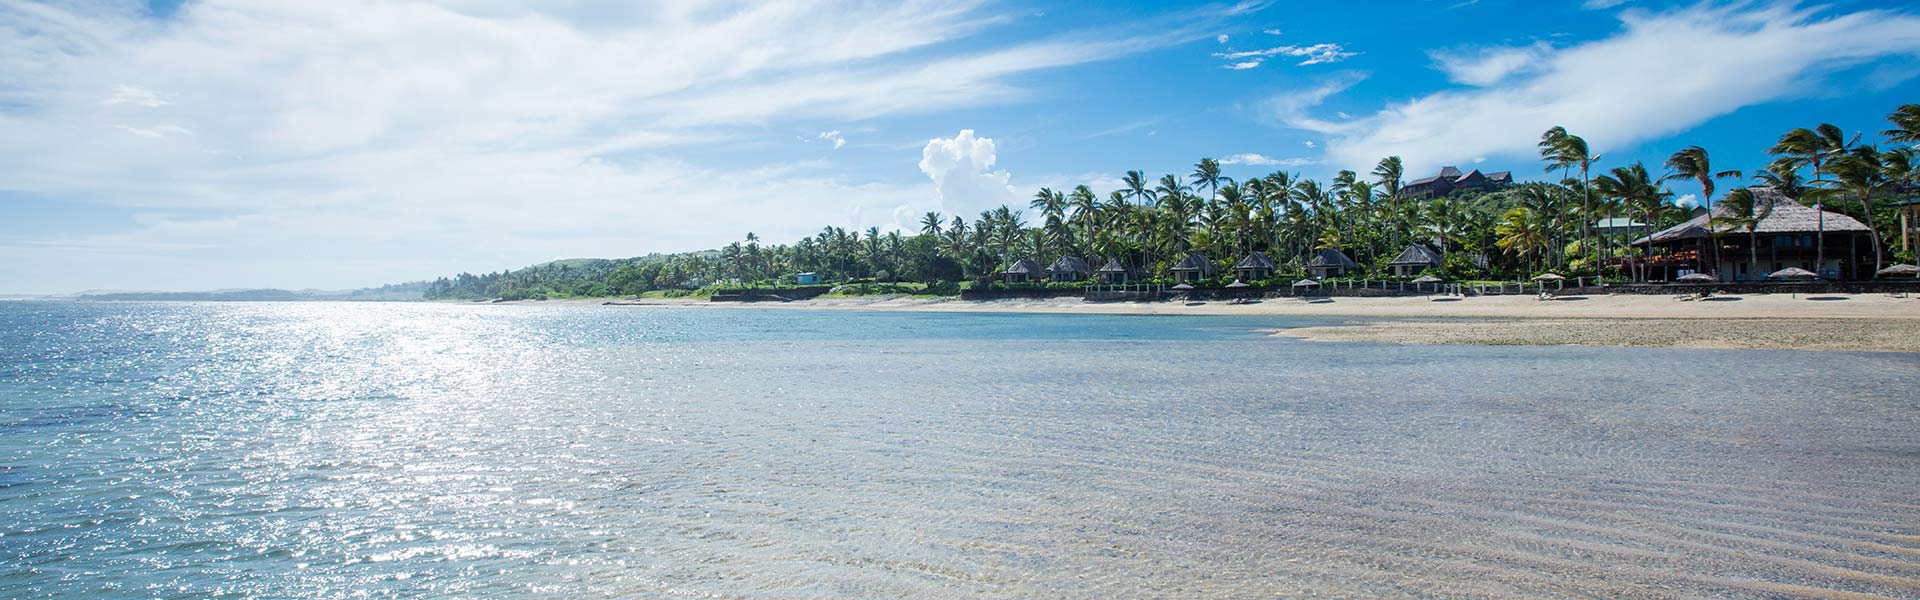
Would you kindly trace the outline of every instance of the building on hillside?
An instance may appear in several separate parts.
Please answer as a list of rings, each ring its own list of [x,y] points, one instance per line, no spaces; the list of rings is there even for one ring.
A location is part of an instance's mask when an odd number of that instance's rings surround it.
[[[1477,169],[1463,173],[1456,166],[1444,166],[1438,175],[1414,180],[1402,186],[1402,194],[1408,198],[1433,198],[1445,196],[1459,190],[1472,190],[1491,191],[1514,184],[1510,171],[1483,173]]]
[[[1791,266],[1812,271],[1827,279],[1860,279],[1872,277],[1873,249],[1867,226],[1847,215],[1805,206],[1769,187],[1753,187],[1757,202],[1771,208],[1767,216],[1756,225],[1752,243],[1746,229],[1719,225],[1717,263],[1709,216],[1704,214],[1630,242],[1633,246],[1650,250],[1652,256],[1644,261],[1638,256],[1623,259],[1623,265],[1644,264],[1648,281],[1670,281],[1690,272],[1708,273],[1724,281],[1756,281],[1766,279],[1768,274]],[[1724,219],[1731,214],[1724,203],[1716,205],[1714,215]],[[1820,253],[1815,241],[1824,237],[1825,253]],[[1824,260],[1816,269],[1816,255]],[[1758,261],[1757,272],[1752,265],[1754,256]]]
[[[1429,269],[1438,269],[1443,263],[1440,255],[1424,244],[1414,244],[1409,246],[1387,265],[1395,277],[1414,277]]]

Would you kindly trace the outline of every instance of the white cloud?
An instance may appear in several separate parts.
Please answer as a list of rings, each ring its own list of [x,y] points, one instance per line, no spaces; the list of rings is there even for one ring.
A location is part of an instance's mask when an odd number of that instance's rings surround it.
[[[1226,156],[1218,161],[1222,165],[1270,166],[1299,166],[1316,163],[1315,159],[1303,158],[1294,158],[1278,159],[1255,153],[1240,153]]]
[[[1267,115],[1290,127],[1323,133],[1341,133],[1350,129],[1350,125],[1326,121],[1314,118],[1310,115],[1310,110],[1320,105],[1327,98],[1344,91],[1366,79],[1367,74],[1358,72],[1344,72],[1328,78],[1319,85],[1311,89],[1293,91],[1275,95],[1265,100],[1262,107]]]
[[[1263,62],[1264,59],[1254,59],[1252,60],[1232,63],[1222,67],[1229,70],[1245,70],[1259,67]]]
[[[1583,4],[1583,8],[1591,10],[1602,10],[1612,8],[1629,2],[1631,0],[1586,0]]]
[[[1317,148],[1317,143],[1311,140],[1307,140],[1302,142],[1304,146],[1310,149]]]
[[[834,149],[840,149],[845,145],[846,140],[839,130],[833,130],[819,133],[816,139],[826,140],[831,142]]]
[[[101,101],[101,105],[110,106],[128,104],[149,108],[157,108],[171,104],[154,91],[122,84],[116,86],[109,97]]]
[[[941,211],[950,215],[969,216],[1006,204],[1017,204],[1014,189],[1009,183],[1010,175],[1006,170],[991,170],[997,160],[996,146],[991,138],[977,137],[973,130],[961,130],[954,138],[936,138],[929,140],[923,149],[919,169],[932,180],[938,192]]]
[[[1674,204],[1683,208],[1692,208],[1700,204],[1700,198],[1698,195],[1689,193],[1681,196],[1673,200]]]
[[[805,122],[850,122],[1026,99],[1025,75],[1205,39],[1219,22],[1176,15],[1174,28],[1070,31],[1044,38],[941,45],[1007,22],[980,0],[911,0],[897,3],[821,0],[726,5],[585,0],[527,5],[478,0],[448,2],[199,0],[163,20],[151,18],[139,2],[32,3],[0,2],[0,187],[35,198],[82,200],[140,212],[132,228],[107,234],[49,233],[31,238],[0,236],[0,287],[46,291],[84,287],[204,288],[259,285],[340,287],[518,266],[564,256],[618,256],[713,247],[751,229],[771,240],[791,240],[823,226],[887,226],[901,204],[933,207],[937,191],[926,185],[834,173],[798,157],[729,152]],[[60,245],[97,249],[68,255],[45,250]]]
[[[1529,46],[1484,48],[1461,50],[1435,50],[1428,53],[1435,62],[1437,68],[1447,74],[1450,81],[1478,86],[1486,86],[1498,83],[1512,76],[1541,66],[1552,51],[1551,44],[1540,42]]]
[[[1620,15],[1626,27],[1615,36],[1546,52],[1535,67],[1483,88],[1437,92],[1387,107],[1372,116],[1336,122],[1313,119],[1310,110],[1343,87],[1337,78],[1318,89],[1277,95],[1266,104],[1276,118],[1293,127],[1327,134],[1328,160],[1337,164],[1370,164],[1385,155],[1403,155],[1411,173],[1478,156],[1533,157],[1539,133],[1557,124],[1583,136],[1599,152],[1680,131],[1741,108],[1792,97],[1816,88],[1830,89],[1823,77],[1839,67],[1876,59],[1920,54],[1920,16],[1877,10],[1835,15],[1781,7],[1756,8],[1743,4],[1730,7],[1697,6],[1665,12],[1630,9]]]
[[[1229,35],[1225,34],[1219,34],[1216,38],[1217,43],[1225,44],[1230,40]]]
[[[1268,35],[1273,35],[1277,36],[1282,34],[1282,30],[1275,28],[1270,28],[1268,29],[1264,29],[1263,32]]]
[[[1229,68],[1242,69],[1257,66],[1266,58],[1280,56],[1303,58],[1297,65],[1302,66],[1339,62],[1358,54],[1346,50],[1342,45],[1330,43],[1321,43],[1306,46],[1288,45],[1257,50],[1220,52],[1212,53],[1214,57],[1237,62]],[[1243,67],[1237,65],[1252,65]]]

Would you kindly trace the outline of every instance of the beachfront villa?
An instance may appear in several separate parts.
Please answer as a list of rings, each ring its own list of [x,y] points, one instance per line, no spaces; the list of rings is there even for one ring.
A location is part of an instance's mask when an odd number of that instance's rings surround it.
[[[1493,190],[1514,184],[1510,171],[1483,173],[1476,169],[1463,173],[1455,166],[1444,166],[1438,175],[1414,180],[1406,184],[1402,189],[1402,194],[1409,198],[1433,198],[1445,196],[1457,190]]]
[[[1086,261],[1078,257],[1068,256],[1063,256],[1047,267],[1046,272],[1049,279],[1055,282],[1083,281],[1092,275],[1092,270]]]
[[[1009,283],[1020,283],[1032,281],[1043,274],[1043,269],[1035,261],[1025,258],[1021,258],[1002,272],[1003,280]]]
[[[1439,254],[1424,244],[1414,244],[1409,246],[1387,265],[1395,277],[1414,277],[1429,269],[1438,269],[1442,264],[1442,259]]]
[[[1106,283],[1124,283],[1128,281],[1129,273],[1128,269],[1124,266],[1118,258],[1112,258],[1106,264],[1096,271],[1096,275],[1101,282]]]
[[[1215,271],[1213,264],[1203,255],[1199,253],[1190,253],[1172,268],[1171,272],[1176,283],[1191,283],[1213,275]]]
[[[1873,277],[1874,256],[1867,226],[1849,215],[1807,207],[1771,188],[1753,187],[1757,205],[1771,206],[1771,212],[1755,226],[1751,239],[1746,229],[1717,225],[1719,250],[1715,265],[1714,237],[1709,229],[1709,215],[1702,214],[1677,225],[1634,240],[1631,245],[1651,250],[1652,257],[1643,261],[1637,256],[1625,259],[1629,263],[1645,264],[1649,281],[1670,281],[1690,272],[1712,274],[1722,281],[1756,281],[1766,279],[1768,274],[1791,266],[1812,271],[1827,279],[1863,279]],[[1714,207],[1715,216],[1723,218],[1731,215],[1724,203]],[[1817,252],[1816,241],[1824,228],[1824,253]],[[1751,257],[1758,255],[1758,272],[1753,271]],[[1823,262],[1816,270],[1814,263],[1818,253]]]
[[[1272,276],[1277,267],[1274,261],[1263,252],[1254,251],[1241,260],[1233,267],[1236,277],[1240,281],[1257,281],[1266,279]]]
[[[1305,269],[1312,279],[1324,279],[1344,276],[1359,268],[1358,264],[1338,250],[1330,248],[1321,250],[1305,265]]]

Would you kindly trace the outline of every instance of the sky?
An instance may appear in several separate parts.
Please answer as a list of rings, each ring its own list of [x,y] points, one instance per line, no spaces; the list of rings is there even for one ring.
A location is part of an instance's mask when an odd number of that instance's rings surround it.
[[[0,0],[0,294],[68,293],[86,290],[342,289],[509,269],[560,258],[617,257],[715,248],[750,233],[783,244],[827,226],[914,230],[925,211],[968,217],[1006,202],[1022,208],[1037,189],[1088,184],[1104,196],[1127,170],[1186,175],[1201,157],[1217,158],[1235,179],[1286,171],[1323,179],[1344,168],[1366,173],[1384,155],[1402,156],[1411,180],[1450,165],[1545,178],[1533,144],[1554,124],[1587,138],[1603,169],[1644,160],[1657,174],[1666,155],[1691,144],[1708,148],[1718,168],[1757,169],[1781,131],[1828,122],[1873,136],[1896,105],[1920,100],[1920,8],[1905,2],[1655,2],[1651,0],[1403,0],[1396,2],[1057,3],[968,0],[714,2],[302,0]]]

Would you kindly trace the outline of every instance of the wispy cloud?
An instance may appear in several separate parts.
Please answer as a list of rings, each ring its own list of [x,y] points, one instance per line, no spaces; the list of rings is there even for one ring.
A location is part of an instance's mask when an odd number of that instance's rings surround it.
[[[1330,43],[1320,43],[1306,46],[1290,45],[1267,48],[1258,50],[1217,52],[1213,53],[1214,57],[1234,62],[1230,63],[1226,68],[1239,70],[1256,67],[1269,58],[1280,56],[1303,58],[1297,65],[1302,66],[1339,62],[1358,54],[1346,50],[1342,45]]]
[[[1525,59],[1464,61],[1449,74],[1485,87],[1433,93],[1387,107],[1372,116],[1340,121],[1318,120],[1311,115],[1320,103],[1352,83],[1333,79],[1319,88],[1276,95],[1266,103],[1275,118],[1289,126],[1327,134],[1328,161],[1344,164],[1367,164],[1387,154],[1404,156],[1410,172],[1481,156],[1531,156],[1539,133],[1558,124],[1582,135],[1598,150],[1630,144],[1679,131],[1742,108],[1801,94],[1820,85],[1836,67],[1880,59],[1920,56],[1920,17],[1897,11],[1873,10],[1836,14],[1811,9],[1741,4],[1729,6],[1698,6],[1661,12],[1630,9],[1621,14],[1624,30],[1611,37],[1553,50],[1535,46],[1522,50]]]
[[[1459,83],[1480,86],[1496,84],[1512,76],[1542,66],[1553,50],[1552,46],[1544,41],[1527,46],[1453,49],[1428,51],[1429,57],[1434,60],[1436,68],[1447,74],[1449,80]]]
[[[840,149],[846,144],[846,140],[839,130],[834,130],[819,133],[816,139],[829,141],[834,149]]]
[[[1255,153],[1240,153],[1226,156],[1218,161],[1222,165],[1272,166],[1301,166],[1315,163],[1316,159],[1304,158],[1292,158],[1278,159]]]

